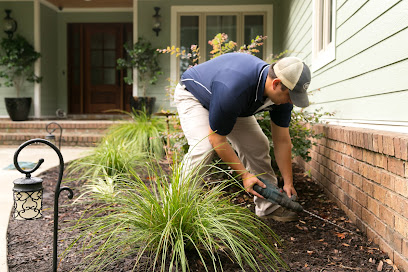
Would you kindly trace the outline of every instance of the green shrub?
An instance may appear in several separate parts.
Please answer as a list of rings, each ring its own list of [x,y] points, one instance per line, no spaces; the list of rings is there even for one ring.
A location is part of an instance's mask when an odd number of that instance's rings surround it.
[[[83,244],[84,266],[79,266],[80,271],[103,271],[110,264],[130,256],[134,257],[134,271],[158,271],[190,271],[188,257],[195,253],[207,270],[212,268],[216,271],[222,271],[223,264],[220,260],[220,255],[226,255],[245,271],[244,267],[250,267],[251,272],[263,270],[275,271],[280,267],[288,268],[276,252],[275,243],[279,244],[279,240],[272,230],[256,217],[246,208],[232,204],[230,200],[233,196],[226,196],[224,190],[232,181],[217,182],[204,189],[201,181],[206,178],[207,172],[200,176],[182,176],[181,165],[174,165],[170,175],[166,175],[158,165],[150,164],[149,170],[151,183],[147,185],[135,172],[132,178],[115,177],[115,197],[105,197],[100,205],[93,205],[74,228],[80,231],[80,236],[72,245],[72,249],[77,244]],[[92,253],[87,253],[89,248],[93,248]],[[91,198],[95,191],[90,191]]]

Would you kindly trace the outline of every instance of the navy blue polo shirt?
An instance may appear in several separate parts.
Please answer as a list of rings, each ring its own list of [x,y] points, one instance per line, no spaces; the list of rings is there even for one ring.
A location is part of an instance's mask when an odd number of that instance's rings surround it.
[[[209,122],[211,129],[221,135],[228,135],[232,130],[236,122],[237,117],[246,117],[255,114],[260,107],[265,104],[264,89],[266,80],[268,73],[269,64],[258,58],[249,54],[241,53],[228,53],[193,67],[184,72],[181,78],[181,82],[185,85],[187,90],[192,93],[209,112]],[[283,127],[289,126],[293,105],[289,103],[278,105],[271,105],[261,110],[269,110],[271,119],[276,125]]]

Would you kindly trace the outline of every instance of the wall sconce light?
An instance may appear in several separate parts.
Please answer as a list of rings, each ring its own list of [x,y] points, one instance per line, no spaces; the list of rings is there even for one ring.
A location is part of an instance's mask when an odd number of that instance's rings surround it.
[[[153,31],[156,32],[156,36],[158,36],[158,35],[161,30],[161,15],[159,15],[160,7],[154,7],[155,12],[156,12],[153,16]]]
[[[61,150],[62,130],[63,132],[62,126],[55,122],[50,122],[50,123],[46,125],[46,130],[48,133],[49,134],[45,136],[45,139],[53,143],[54,144],[56,144],[56,138],[54,134],[52,134],[58,127],[60,131],[59,142],[58,148]],[[49,130],[49,127],[52,125],[58,126],[57,127],[52,129],[53,130]]]
[[[42,179],[34,177],[30,175],[39,168],[44,161],[44,159],[40,159],[34,168],[26,171],[21,168],[18,163],[18,155],[24,148],[32,144],[42,143],[52,148],[57,154],[59,158],[59,176],[55,186],[54,199],[54,218],[53,259],[53,266],[52,271],[55,272],[57,271],[58,256],[57,252],[58,232],[58,199],[61,192],[65,190],[68,191],[68,198],[73,199],[73,191],[67,187],[60,187],[63,175],[64,165],[64,161],[61,153],[55,145],[44,139],[32,139],[22,144],[17,150],[14,155],[14,165],[18,171],[26,175],[26,177],[15,180],[13,189],[14,201],[14,208],[13,215],[16,220],[28,220],[37,219],[42,217],[42,200],[43,192]]]
[[[6,16],[3,21],[3,29],[6,34],[7,34],[9,39],[11,39],[12,38],[14,33],[17,29],[17,21],[10,17],[11,10],[10,9],[6,9],[5,12],[6,12]]]

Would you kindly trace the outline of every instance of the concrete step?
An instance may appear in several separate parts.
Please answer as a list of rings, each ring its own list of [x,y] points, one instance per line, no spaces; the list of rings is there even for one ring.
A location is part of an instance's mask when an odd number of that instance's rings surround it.
[[[107,129],[113,125],[125,121],[121,120],[111,121],[113,120],[58,120],[57,122],[62,128],[62,135],[61,146],[81,146],[86,147],[95,146],[102,139],[105,134]],[[7,120],[0,120],[0,145],[19,145],[30,139],[37,138],[45,138],[48,133],[46,130],[46,125],[53,121],[33,121],[15,122]],[[56,138],[56,146],[59,142],[60,130],[55,124],[49,126],[49,132],[56,128],[53,134]]]

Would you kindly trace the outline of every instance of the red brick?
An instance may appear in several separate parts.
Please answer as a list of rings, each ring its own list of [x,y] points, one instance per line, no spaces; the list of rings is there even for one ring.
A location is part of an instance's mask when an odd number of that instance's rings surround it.
[[[353,155],[352,155],[354,158],[359,160],[363,160],[363,149],[354,147],[353,150]]]
[[[408,239],[403,239],[402,242],[402,255],[404,256],[408,256]]]
[[[395,191],[405,197],[408,198],[408,179],[402,178],[400,177],[392,176],[393,180],[395,184]]]
[[[372,152],[368,150],[363,150],[363,160],[368,163],[372,165],[374,165],[374,152]]]
[[[383,207],[380,208],[379,217],[384,223],[391,227],[394,227],[395,225],[395,216],[391,209],[388,208],[383,206]]]
[[[406,162],[408,159],[408,137],[403,136],[403,137],[400,138],[401,144],[401,159],[405,160]]]
[[[381,202],[381,203],[385,203],[386,199],[385,200],[387,191],[382,187],[378,185],[374,184],[373,185],[373,194],[374,198]]]
[[[388,171],[389,171],[400,176],[404,176],[405,169],[404,168],[404,162],[401,160],[397,159],[393,157],[388,157],[388,168],[387,166]]]
[[[408,239],[408,219],[401,217],[403,216],[396,215],[395,218],[395,230],[401,234],[405,239]]]
[[[387,197],[389,200],[389,205],[394,211],[403,216],[407,218],[408,218],[408,199],[401,196],[393,192],[388,192]]]
[[[368,195],[372,196],[373,194],[373,186],[372,182],[365,178],[362,178],[362,190],[368,194]]]
[[[394,251],[392,247],[390,247],[390,245],[384,239],[380,238],[379,238],[377,243],[382,251],[384,251],[389,257],[392,261],[394,258]]]
[[[392,156],[394,156],[394,134],[384,134],[383,137],[383,153]]]
[[[387,163],[388,161],[386,156],[382,154],[379,153],[375,153],[374,156],[374,165],[378,167],[380,167],[384,169],[387,169]]]
[[[407,255],[400,256],[402,255],[396,252],[395,251],[393,261],[396,266],[398,267],[399,271],[403,272],[404,271],[408,271],[408,260]]]
[[[396,176],[386,171],[382,170],[380,172],[379,170],[378,179],[380,184],[389,189],[394,191],[395,189],[395,178]]]
[[[358,188],[362,188],[362,176],[358,175],[360,174],[353,173],[352,176],[352,183]]]
[[[373,135],[373,151],[375,152],[379,152],[378,142],[379,140],[379,135],[375,133]]]
[[[356,194],[356,198],[357,202],[361,204],[363,207],[367,207],[367,194],[366,194],[362,191],[357,189]]]
[[[401,158],[402,153],[401,150],[401,141],[399,137],[395,137],[393,140],[394,154],[395,157],[397,158]]]
[[[378,218],[379,214],[380,205],[378,201],[370,197],[367,197],[367,209],[376,216],[377,216]]]

